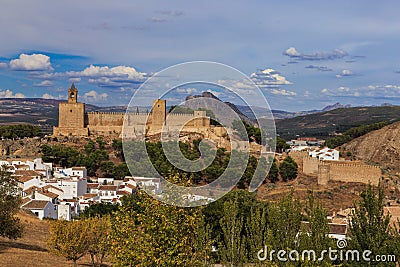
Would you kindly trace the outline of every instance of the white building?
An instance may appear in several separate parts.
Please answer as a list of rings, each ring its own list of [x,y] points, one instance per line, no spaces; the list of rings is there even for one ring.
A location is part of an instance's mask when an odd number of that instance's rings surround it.
[[[339,151],[334,149],[331,149],[327,147],[323,147],[325,148],[317,148],[309,151],[309,155],[312,157],[317,158],[321,160],[339,160]]]
[[[85,179],[79,179],[76,177],[71,177],[73,178],[64,179],[60,179],[55,182],[50,183],[46,183],[61,189],[63,191],[63,195],[59,198],[65,199],[69,199],[76,198],[80,196],[83,196],[87,191],[87,180]]]
[[[86,179],[87,177],[87,169],[84,167],[80,167],[62,168],[56,167],[54,170],[54,177],[59,178],[71,176],[77,176],[77,177]]]
[[[55,205],[49,201],[43,200],[38,200],[34,199],[29,201],[21,206],[22,209],[29,210],[34,214],[41,220],[44,218],[58,219],[57,206],[58,205]]]

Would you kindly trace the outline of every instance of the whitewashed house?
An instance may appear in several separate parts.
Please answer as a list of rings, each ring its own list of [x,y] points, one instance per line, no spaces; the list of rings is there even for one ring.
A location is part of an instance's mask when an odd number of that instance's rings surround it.
[[[57,205],[55,205],[49,201],[43,200],[39,200],[33,199],[26,203],[21,206],[22,209],[28,210],[32,212],[34,214],[41,220],[45,218],[57,219],[58,217],[57,209]]]

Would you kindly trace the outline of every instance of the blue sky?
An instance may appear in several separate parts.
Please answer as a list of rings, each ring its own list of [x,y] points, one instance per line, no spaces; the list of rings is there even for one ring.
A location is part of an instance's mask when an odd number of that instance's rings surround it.
[[[152,74],[172,65],[188,61],[199,60],[214,61],[229,65],[250,76],[260,87],[272,108],[292,111],[318,109],[336,102],[355,105],[379,105],[383,103],[400,104],[400,55],[399,51],[400,27],[400,3],[396,1],[159,1],[91,1],[49,1],[22,1],[2,0],[0,12],[0,97],[39,97],[64,99],[71,81],[75,81],[81,100],[98,105],[126,105],[137,88]]]

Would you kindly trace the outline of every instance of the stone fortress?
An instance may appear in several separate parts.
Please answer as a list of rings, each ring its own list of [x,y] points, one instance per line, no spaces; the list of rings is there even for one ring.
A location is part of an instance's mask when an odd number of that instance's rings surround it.
[[[302,151],[293,151],[288,154],[297,162],[300,171],[307,175],[316,176],[320,185],[327,185],[330,180],[334,181],[351,182],[356,182],[374,185],[378,185],[382,176],[381,169],[376,166],[368,165],[360,161],[344,161],[322,160],[308,156],[308,152]]]
[[[58,127],[54,127],[53,136],[97,136],[130,137],[159,134],[161,130],[165,131],[180,130],[187,132],[197,133],[202,135],[208,137],[213,133],[221,137],[226,134],[222,130],[210,125],[210,117],[206,117],[206,111],[197,110],[190,114],[167,113],[166,100],[162,100],[158,99],[153,101],[152,109],[150,113],[139,113],[139,111],[126,113],[122,112],[85,112],[85,103],[78,102],[78,91],[73,82],[71,86],[68,90],[68,101],[59,104],[59,122]],[[123,127],[125,119],[125,132],[123,133]]]

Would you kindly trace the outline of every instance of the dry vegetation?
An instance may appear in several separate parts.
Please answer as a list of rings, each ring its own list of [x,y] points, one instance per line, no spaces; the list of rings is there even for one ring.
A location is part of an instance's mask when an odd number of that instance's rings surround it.
[[[322,186],[317,184],[317,178],[300,174],[299,177],[292,181],[286,183],[282,182],[264,184],[257,190],[257,196],[261,199],[269,201],[277,201],[293,189],[294,197],[299,199],[304,203],[307,199],[309,190],[312,190],[315,194],[316,199],[320,201],[323,206],[330,213],[336,212],[342,209],[353,207],[354,201],[357,201],[362,190],[365,189],[366,185],[361,183],[349,183],[337,181],[330,181],[327,186]],[[394,198],[399,197],[400,193],[398,190],[388,189],[385,188],[385,195],[389,198]]]
[[[72,261],[66,261],[65,258],[55,256],[49,253],[47,249],[46,239],[48,238],[49,232],[49,226],[47,221],[41,221],[34,216],[20,212],[18,215],[25,227],[23,236],[21,239],[11,240],[4,238],[0,238],[0,264],[2,267],[13,266],[11,267],[20,266],[36,266],[40,267],[49,266],[68,267],[73,266]],[[91,266],[90,256],[84,256],[82,259],[78,260],[78,266]]]

